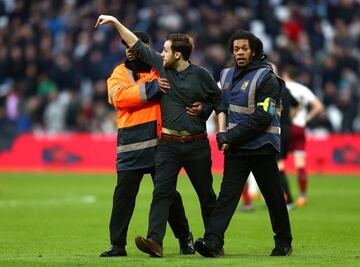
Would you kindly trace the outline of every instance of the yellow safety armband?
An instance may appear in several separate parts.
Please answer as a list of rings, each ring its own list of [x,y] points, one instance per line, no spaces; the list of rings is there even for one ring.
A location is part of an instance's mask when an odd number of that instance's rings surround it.
[[[268,97],[262,102],[257,103],[257,106],[262,106],[264,111],[270,113],[270,114],[274,114],[275,112],[275,102],[272,98]]]

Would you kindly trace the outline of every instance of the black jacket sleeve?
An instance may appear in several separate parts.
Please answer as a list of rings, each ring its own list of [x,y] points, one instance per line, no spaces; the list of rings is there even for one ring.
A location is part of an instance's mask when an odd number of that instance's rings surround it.
[[[209,104],[212,104],[212,107],[214,111],[218,114],[222,112],[227,112],[227,109],[225,105],[222,97],[222,93],[216,82],[213,77],[209,72],[209,71],[203,68],[201,68],[201,79],[204,83],[205,84],[205,88],[204,88],[208,96],[208,100]],[[209,113],[209,117],[210,115],[212,113]]]
[[[226,134],[226,140],[228,144],[238,144],[240,145],[252,140],[255,139],[269,127],[272,120],[274,114],[264,110],[263,106],[257,104],[265,101],[266,98],[270,98],[277,103],[280,101],[281,87],[278,80],[275,75],[271,72],[267,73],[261,83],[257,89],[255,93],[255,111],[251,114],[249,116],[246,121],[245,121],[233,128],[228,130]]]
[[[212,105],[209,104],[205,102],[201,103],[203,104],[203,110],[200,116],[202,116],[202,117],[205,121],[208,120],[211,115],[213,111],[213,109]]]
[[[139,39],[135,44],[132,49],[142,61],[150,65],[150,66],[154,67],[161,77],[165,77],[164,76],[163,60],[160,54],[151,48],[145,46]]]

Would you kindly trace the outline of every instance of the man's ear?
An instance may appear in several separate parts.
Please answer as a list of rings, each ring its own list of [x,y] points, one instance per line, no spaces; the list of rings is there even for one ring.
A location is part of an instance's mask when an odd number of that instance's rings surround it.
[[[175,52],[174,55],[175,59],[178,60],[182,57],[182,56],[181,52]]]

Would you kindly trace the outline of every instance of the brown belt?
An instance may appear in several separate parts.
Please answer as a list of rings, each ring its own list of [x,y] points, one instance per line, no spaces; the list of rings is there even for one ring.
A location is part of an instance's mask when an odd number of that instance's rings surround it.
[[[171,135],[163,133],[161,135],[161,139],[167,141],[175,142],[184,143],[192,142],[198,140],[202,140],[207,138],[207,133],[205,132],[202,133],[193,135],[185,136],[181,136]]]

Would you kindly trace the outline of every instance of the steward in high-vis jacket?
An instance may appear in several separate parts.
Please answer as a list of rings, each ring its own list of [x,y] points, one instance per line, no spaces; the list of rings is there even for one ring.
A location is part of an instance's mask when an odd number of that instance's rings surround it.
[[[125,248],[128,228],[133,212],[136,198],[142,178],[145,174],[150,174],[154,180],[154,156],[158,143],[158,138],[161,132],[161,116],[159,98],[160,91],[157,82],[159,75],[154,69],[139,60],[128,46],[123,42],[126,48],[126,62],[116,67],[107,82],[108,88],[108,101],[117,111],[117,127],[118,125],[116,166],[117,172],[117,184],[114,191],[112,212],[110,222],[110,239],[112,246],[109,250],[102,253],[100,257],[123,256],[127,255]],[[179,239],[181,254],[194,254],[193,239],[191,234],[180,194],[176,191],[171,207],[168,221],[174,233],[175,237]],[[137,37],[146,45],[150,44],[150,37],[144,32],[136,32]]]
[[[252,172],[265,199],[269,211],[275,242],[275,246],[270,256],[287,256],[291,254],[292,250],[291,244],[292,238],[288,213],[280,182],[276,156],[280,149],[280,110],[281,92],[284,82],[274,74],[270,64],[263,53],[263,46],[261,40],[251,33],[244,31],[237,31],[230,39],[230,50],[236,63],[233,67],[223,70],[221,77],[221,83],[224,102],[228,107],[227,122],[223,121],[218,123],[227,124],[227,131],[218,133],[217,138],[219,148],[224,151],[224,174],[221,188],[214,212],[213,212],[203,238],[199,238],[195,243],[196,250],[205,257],[216,257],[221,255],[224,242],[224,234],[237,207],[243,187],[250,172]],[[225,128],[221,125],[220,129]]]

